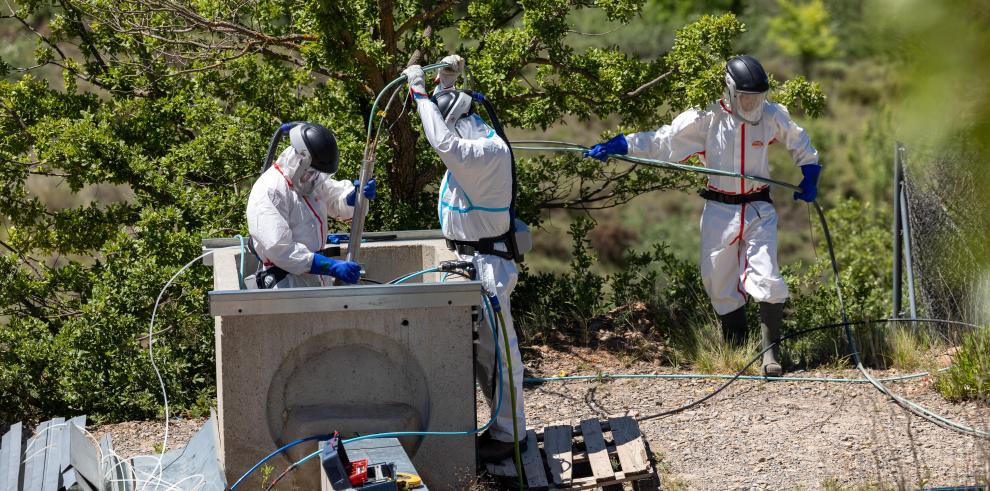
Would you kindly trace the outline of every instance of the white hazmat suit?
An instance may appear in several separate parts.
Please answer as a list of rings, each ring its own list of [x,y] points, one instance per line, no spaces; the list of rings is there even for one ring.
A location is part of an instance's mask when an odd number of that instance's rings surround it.
[[[417,108],[426,137],[447,168],[441,184],[438,208],[442,231],[449,240],[476,241],[505,234],[509,230],[510,218],[509,210],[512,197],[512,163],[508,145],[476,114],[460,118],[448,128],[436,104],[426,97],[417,98]],[[511,313],[510,295],[517,282],[518,273],[514,261],[494,255],[476,253],[471,256],[458,254],[460,260],[472,262],[486,291],[495,293],[501,306],[509,341],[508,350],[504,345],[500,349],[511,357],[516,398],[516,429],[521,438],[525,437],[526,425],[522,390],[523,367]],[[485,392],[490,394],[495,367],[495,346],[491,330],[479,333],[479,379]],[[511,396],[501,383],[502,405],[490,430],[492,439],[504,442],[513,442]],[[508,375],[503,364],[503,382],[508,382]],[[496,244],[496,249],[507,252],[503,244]],[[498,342],[503,344],[500,332]]]
[[[704,110],[691,109],[681,114],[671,123],[654,132],[642,132],[626,136],[628,155],[677,162],[698,155],[706,167],[760,177],[769,178],[768,151],[771,144],[780,143],[785,146],[798,166],[818,164],[818,155],[806,132],[792,120],[785,106],[764,101],[762,120],[756,126],[734,116],[725,100],[721,99]],[[740,206],[708,200],[705,205],[701,221],[701,241],[700,268],[704,286],[718,315],[725,315],[745,305],[747,293],[757,301],[774,304],[783,303],[788,297],[788,290],[779,270],[777,260],[777,215],[772,204],[765,201],[754,201]],[[755,181],[723,176],[709,176],[708,189],[729,195],[746,195],[764,191],[768,186]]]
[[[247,213],[249,232],[255,249],[265,268],[276,266],[290,273],[275,286],[281,288],[329,286],[333,277],[308,274],[313,262],[314,253],[321,250],[326,244],[328,215],[341,220],[348,220],[353,217],[354,208],[346,204],[346,198],[355,188],[351,182],[334,180],[330,175],[305,168],[302,156],[290,145],[279,156],[273,165],[255,182],[248,200]],[[247,281],[250,287],[254,281]]]

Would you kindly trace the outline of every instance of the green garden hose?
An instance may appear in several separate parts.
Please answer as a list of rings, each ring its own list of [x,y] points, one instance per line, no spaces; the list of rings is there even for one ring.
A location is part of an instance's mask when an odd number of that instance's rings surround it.
[[[518,480],[519,489],[524,490],[520,448],[517,426],[516,405],[516,397],[513,374],[512,360],[509,352],[510,348],[506,325],[500,308],[496,311],[496,315],[499,321],[503,339],[504,346],[503,355],[506,361],[508,376],[510,400],[512,415],[512,430],[514,442],[514,459]]]

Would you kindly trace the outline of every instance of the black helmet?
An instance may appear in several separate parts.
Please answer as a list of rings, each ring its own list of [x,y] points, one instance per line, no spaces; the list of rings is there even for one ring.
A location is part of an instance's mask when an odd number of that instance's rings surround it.
[[[297,152],[306,152],[311,159],[310,168],[331,175],[337,171],[339,162],[339,152],[334,134],[322,125],[314,123],[302,123],[290,129],[290,142]]]
[[[760,62],[748,55],[741,55],[730,59],[727,63],[726,73],[727,79],[731,79],[735,89],[740,92],[756,93],[767,92],[770,88],[768,76]]]
[[[730,59],[727,63],[725,79],[727,96],[731,113],[745,122],[755,125],[759,124],[763,115],[763,110],[770,87],[768,77],[762,66],[755,58],[746,55],[742,55]]]
[[[442,117],[446,123],[450,124],[467,115],[473,114],[473,100],[470,94],[465,91],[454,89],[448,89],[431,96],[431,100],[437,105]]]

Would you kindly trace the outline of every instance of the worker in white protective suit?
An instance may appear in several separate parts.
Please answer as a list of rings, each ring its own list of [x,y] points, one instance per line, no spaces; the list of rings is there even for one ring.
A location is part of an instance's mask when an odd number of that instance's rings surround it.
[[[768,148],[775,143],[783,143],[805,176],[793,198],[810,202],[815,200],[820,167],[818,154],[805,131],[793,121],[784,106],[765,100],[770,87],[767,74],[756,59],[746,55],[733,58],[727,62],[725,96],[703,110],[690,109],[677,116],[672,123],[655,131],[618,136],[589,150],[585,155],[605,161],[608,154],[627,155],[679,162],[697,155],[706,167],[769,179]],[[743,343],[747,330],[745,307],[748,295],[759,301],[762,342],[764,350],[781,335],[784,303],[788,297],[788,288],[779,270],[777,256],[777,215],[771,201],[768,184],[734,177],[709,176],[707,188],[700,193],[706,201],[701,221],[700,269],[705,289],[720,320],[724,338],[735,346]],[[780,376],[783,372],[777,348],[764,353],[762,368],[766,376]]]
[[[357,283],[361,268],[357,263],[333,259],[321,253],[326,244],[328,215],[340,220],[350,220],[353,215],[357,181],[340,181],[332,178],[338,167],[338,149],[334,135],[325,127],[312,123],[289,123],[281,127],[273,140],[263,173],[253,186],[247,205],[247,216],[251,248],[261,262],[258,273],[247,281],[250,288],[280,288],[329,286],[334,277],[346,283]],[[272,157],[283,132],[288,132],[290,143],[269,168]],[[376,183],[371,179],[362,192],[370,200],[375,197]]]
[[[472,108],[472,96],[453,87],[466,62],[460,56],[452,55],[441,60],[449,65],[438,72],[438,85],[432,97],[427,94],[422,69],[417,65],[410,66],[404,72],[408,79],[411,96],[415,99],[426,137],[447,168],[440,186],[438,213],[444,235],[461,260],[473,262],[479,279],[488,294],[497,297],[504,319],[510,345],[499,348],[511,358],[516,405],[516,429],[521,447],[525,447],[526,428],[522,388],[523,367],[511,313],[510,295],[517,282],[517,270],[507,237],[510,230],[510,209],[513,196],[513,166],[509,145]],[[504,363],[502,367],[502,383],[493,383],[495,376],[495,342],[490,331],[479,333],[479,382],[492,403],[497,400],[494,390],[499,390],[502,402],[494,423],[479,440],[479,457],[482,462],[495,463],[512,456],[514,446],[510,395],[507,390],[508,375]],[[502,332],[498,333],[498,342],[503,343]]]

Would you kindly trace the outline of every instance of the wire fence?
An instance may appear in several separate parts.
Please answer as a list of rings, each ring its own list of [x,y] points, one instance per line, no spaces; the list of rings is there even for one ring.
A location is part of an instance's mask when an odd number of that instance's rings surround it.
[[[910,262],[919,309],[925,317],[959,320],[976,323],[986,322],[988,302],[986,293],[987,272],[985,268],[990,257],[990,214],[981,208],[986,206],[986,198],[981,195],[979,171],[962,149],[956,153],[932,152],[911,148],[906,153],[903,187],[908,225],[904,235],[910,239]]]

